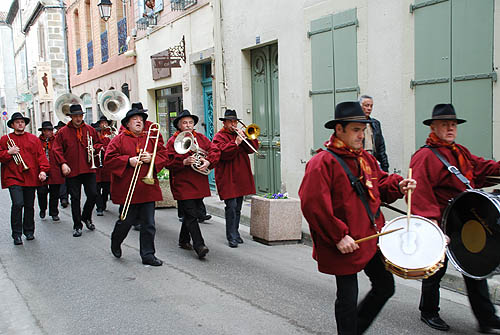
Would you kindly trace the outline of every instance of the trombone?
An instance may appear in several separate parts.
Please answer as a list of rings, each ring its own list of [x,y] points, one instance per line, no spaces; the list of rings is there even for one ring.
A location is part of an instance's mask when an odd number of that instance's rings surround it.
[[[247,126],[240,120],[238,120],[239,124],[240,122],[244,128],[245,135],[246,135],[248,139],[254,140],[257,139],[260,134],[260,128],[257,124],[253,123]],[[235,130],[235,132],[239,138],[240,137],[259,157],[264,157],[264,155],[262,154],[250,144],[245,137],[244,137],[239,133]],[[233,127],[237,129],[239,128],[235,127]]]
[[[88,154],[88,163],[91,163],[91,165],[90,169],[96,169],[94,155],[95,150],[93,146],[93,139],[90,135],[88,131],[87,133],[87,140],[88,144],[87,148]]]
[[[22,170],[25,171],[29,170],[29,168],[24,161],[20,153],[21,152],[18,153],[13,155],[13,158],[16,165],[22,165]],[[12,147],[16,146],[15,142],[10,138],[9,134],[7,134],[8,139],[7,144],[8,149],[12,148]]]
[[[160,135],[160,125],[157,123],[152,123],[149,128],[144,148],[141,148],[138,155],[138,161],[136,166],[135,166],[131,181],[126,198],[124,203],[122,212],[120,216],[120,220],[123,221],[126,219],[128,212],[129,207],[131,203],[135,188],[143,162],[140,160],[143,152],[146,152],[150,139],[155,140],[154,149],[150,163],[150,167],[146,176],[141,180],[147,184],[154,184],[153,171],[154,162],[156,154],[157,147]],[[157,132],[155,137],[152,135],[153,130]]]

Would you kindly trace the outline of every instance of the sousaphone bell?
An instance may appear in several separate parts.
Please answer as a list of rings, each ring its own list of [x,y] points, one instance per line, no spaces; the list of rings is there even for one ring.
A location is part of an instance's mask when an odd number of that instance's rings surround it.
[[[67,123],[71,119],[69,115],[71,105],[79,105],[83,106],[83,102],[77,95],[70,93],[66,93],[59,96],[56,100],[54,108],[57,118],[61,121]]]

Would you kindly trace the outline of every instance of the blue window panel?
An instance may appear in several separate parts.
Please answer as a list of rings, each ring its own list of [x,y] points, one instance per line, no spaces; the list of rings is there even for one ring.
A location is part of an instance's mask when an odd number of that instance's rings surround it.
[[[107,62],[108,58],[109,58],[108,47],[108,35],[107,31],[103,31],[105,32],[101,33],[101,59],[102,63]]]
[[[118,49],[119,47],[118,53],[121,54],[127,51],[128,49],[126,41],[127,37],[127,24],[126,17],[117,22],[118,34]]]
[[[77,70],[77,74],[80,74],[82,71],[81,53],[81,50],[80,48],[76,50],[76,56]]]
[[[90,41],[87,43],[87,47],[88,63],[88,69],[89,69],[93,68],[94,64],[93,48],[93,44],[92,41]]]

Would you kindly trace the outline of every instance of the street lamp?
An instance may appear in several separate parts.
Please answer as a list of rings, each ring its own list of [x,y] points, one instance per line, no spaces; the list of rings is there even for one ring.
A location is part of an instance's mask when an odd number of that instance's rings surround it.
[[[106,22],[107,22],[111,15],[111,8],[112,4],[111,0],[100,0],[100,1],[97,6],[98,6],[101,19],[102,19]]]

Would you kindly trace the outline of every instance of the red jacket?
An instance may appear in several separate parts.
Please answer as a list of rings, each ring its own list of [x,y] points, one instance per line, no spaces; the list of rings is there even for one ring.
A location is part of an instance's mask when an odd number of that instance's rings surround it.
[[[182,161],[191,155],[191,152],[181,155],[177,153],[174,148],[174,142],[179,132],[176,132],[168,141],[166,146],[168,158],[167,167],[170,171],[169,178],[172,192],[174,199],[179,200],[200,199],[206,197],[211,196],[208,179],[208,176],[204,175],[193,170],[191,166],[185,166]],[[197,132],[193,131],[196,137],[198,143],[201,148],[208,152],[206,159],[211,163],[209,167],[211,169],[216,165],[220,157],[220,153],[216,146],[205,136]]]
[[[332,155],[326,151],[322,151],[317,154],[307,163],[305,173],[299,192],[303,214],[309,224],[313,245],[313,257],[318,263],[319,272],[336,275],[343,275],[354,274],[362,270],[373,257],[377,250],[377,238],[359,244],[360,248],[352,253],[342,254],[335,245],[347,234],[355,240],[377,233],[371,222],[363,204],[351,185],[347,176],[342,167]],[[403,177],[394,174],[390,175],[381,170],[374,156],[363,150],[362,155],[372,172],[371,177],[373,186],[372,191],[374,198],[367,196],[372,213],[376,213],[380,206],[381,201],[390,203],[403,196],[399,190],[399,183]],[[339,154],[344,159],[354,176],[360,177],[358,162],[355,158],[343,157]],[[385,220],[381,212],[376,222],[379,231],[384,226]]]
[[[67,125],[58,131],[54,143],[54,151],[57,164],[60,166],[65,163],[70,167],[71,173],[65,177],[69,178],[88,173],[95,173],[97,169],[91,169],[91,163],[88,162],[87,141],[87,135],[92,136],[95,152],[96,154],[102,146],[99,136],[94,128],[86,124],[82,124],[82,137],[79,141],[77,134],[77,130],[70,121]]]
[[[38,177],[41,171],[48,173],[50,169],[49,163],[44,153],[39,139],[35,135],[25,132],[21,135],[16,135],[14,132],[9,134],[10,137],[20,149],[20,153],[23,160],[29,169],[23,172],[22,165],[16,165],[12,155],[8,154],[8,149],[7,144],[8,138],[6,134],[0,138],[0,150],[1,178],[2,188],[7,188],[13,185],[25,186],[29,187],[42,186]]]
[[[105,166],[112,172],[111,179],[111,198],[114,204],[124,204],[132,179],[134,168],[128,164],[129,158],[137,156],[140,149],[144,148],[147,135],[145,132],[139,137],[134,136],[127,132],[122,132],[111,140],[107,148],[104,161]],[[157,153],[155,159],[153,173],[155,181],[154,185],[145,184],[141,179],[146,176],[151,164],[143,164],[139,171],[139,175],[133,195],[131,203],[136,204],[162,200],[162,194],[156,174],[165,166],[167,158],[164,145],[160,137],[157,147]],[[146,151],[153,154],[154,146],[154,140],[150,140]]]
[[[48,160],[50,165],[50,169],[49,171],[47,180],[42,185],[53,184],[65,184],[65,179],[61,171],[60,166],[56,162],[53,149],[54,141],[56,136],[53,136],[47,141],[43,134],[38,137],[42,146],[42,150],[45,154],[48,149]]]
[[[417,182],[417,187],[412,194],[412,213],[418,215],[431,219],[436,219],[441,225],[442,214],[448,205],[448,201],[462,192],[467,188],[457,177],[447,170],[443,163],[438,158],[429,148],[420,148],[413,156],[410,163],[412,170],[412,176]],[[456,144],[463,150],[464,154],[473,165],[474,177],[470,180],[472,188],[480,188],[484,186],[486,175],[500,175],[500,162],[496,162],[492,160],[488,160],[472,155],[467,148]],[[459,167],[457,159],[450,149],[446,147],[438,147],[438,152],[452,165]]]
[[[105,136],[100,136],[100,133],[99,135],[100,139],[103,146],[102,145],[101,152],[101,158],[103,166],[102,168],[97,167],[96,176],[96,181],[97,183],[102,182],[110,182],[111,180],[111,171],[108,166],[104,165],[104,162],[105,152],[111,140],[109,137]],[[97,154],[95,157],[95,165],[99,167],[99,159]],[[98,151],[95,152],[98,153]]]
[[[234,133],[229,133],[223,128],[214,136],[213,143],[220,149],[221,154],[219,162],[215,168],[215,176],[218,193],[221,200],[235,198],[256,193],[255,185],[252,173],[250,162],[248,155],[254,153],[244,141],[238,146],[235,142],[237,135]],[[258,140],[248,140],[257,150],[259,146]]]

